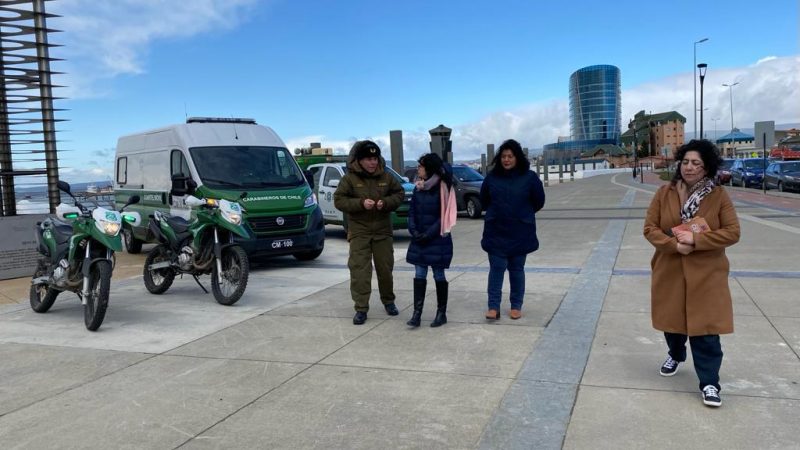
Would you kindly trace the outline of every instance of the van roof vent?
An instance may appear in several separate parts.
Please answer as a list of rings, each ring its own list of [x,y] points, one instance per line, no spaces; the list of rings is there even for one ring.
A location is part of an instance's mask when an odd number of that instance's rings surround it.
[[[186,119],[186,123],[229,123],[252,124],[256,124],[255,119],[249,118],[232,118],[234,117],[226,118],[204,117],[190,117]]]

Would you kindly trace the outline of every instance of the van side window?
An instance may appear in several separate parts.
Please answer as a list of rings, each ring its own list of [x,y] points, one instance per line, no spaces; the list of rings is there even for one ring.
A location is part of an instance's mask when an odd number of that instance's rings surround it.
[[[183,154],[180,150],[173,150],[171,154],[171,176],[174,175],[181,174],[185,177],[192,177],[189,169],[188,164]]]
[[[323,183],[324,186],[330,186],[330,182],[334,180],[341,180],[342,176],[339,171],[333,168],[329,168],[325,171],[325,175]]]
[[[122,185],[127,183],[127,157],[122,157],[117,160],[116,180],[118,184]]]

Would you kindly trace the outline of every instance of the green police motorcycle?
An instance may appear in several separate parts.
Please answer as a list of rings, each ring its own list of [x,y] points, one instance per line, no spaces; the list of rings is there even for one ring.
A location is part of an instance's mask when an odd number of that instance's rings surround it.
[[[152,236],[160,243],[149,252],[145,261],[143,275],[144,284],[150,293],[162,294],[168,290],[178,274],[189,274],[206,293],[208,292],[199,281],[198,276],[210,273],[212,290],[215,300],[220,304],[230,306],[238,301],[246,289],[249,273],[249,262],[246,252],[233,240],[237,236],[248,240],[250,236],[242,221],[243,208],[237,203],[221,199],[199,198],[187,194],[193,193],[196,185],[192,179],[178,178],[173,181],[172,196],[185,196],[184,202],[187,206],[196,207],[196,217],[189,221],[157,211],[152,214],[148,225],[148,241]]]
[[[135,195],[118,211],[106,209],[96,204],[90,205],[79,202],[72,194],[68,183],[59,180],[57,187],[73,198],[74,206],[62,203],[57,206],[55,215],[37,223],[35,236],[40,255],[30,288],[30,305],[35,312],[44,313],[49,310],[60,293],[66,291],[76,292],[84,307],[85,327],[91,331],[96,331],[103,322],[108,305],[111,277],[114,264],[114,252],[122,250],[122,241],[119,233],[123,219],[135,225],[141,220],[138,212],[124,212],[125,207],[139,202],[139,197]]]

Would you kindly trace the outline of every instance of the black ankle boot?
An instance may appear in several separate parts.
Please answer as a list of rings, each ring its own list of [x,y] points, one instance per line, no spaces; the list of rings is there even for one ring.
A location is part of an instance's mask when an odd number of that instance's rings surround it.
[[[434,320],[430,326],[433,327],[438,327],[446,323],[447,323],[446,311],[448,299],[448,281],[437,281],[435,282],[437,298],[437,312]]]
[[[414,310],[411,318],[407,323],[408,326],[415,327],[419,327],[420,325],[421,316],[426,292],[427,280],[425,279],[413,278],[413,300]]]

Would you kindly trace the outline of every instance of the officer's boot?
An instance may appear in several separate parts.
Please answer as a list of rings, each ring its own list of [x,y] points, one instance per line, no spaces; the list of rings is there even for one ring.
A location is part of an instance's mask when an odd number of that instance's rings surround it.
[[[407,323],[408,326],[415,327],[419,327],[425,296],[427,283],[427,279],[413,278],[413,302],[414,310],[411,318]]]
[[[448,281],[435,281],[436,288],[437,300],[437,312],[434,320],[430,326],[433,327],[438,327],[446,323],[447,323],[446,311],[448,299]]]

